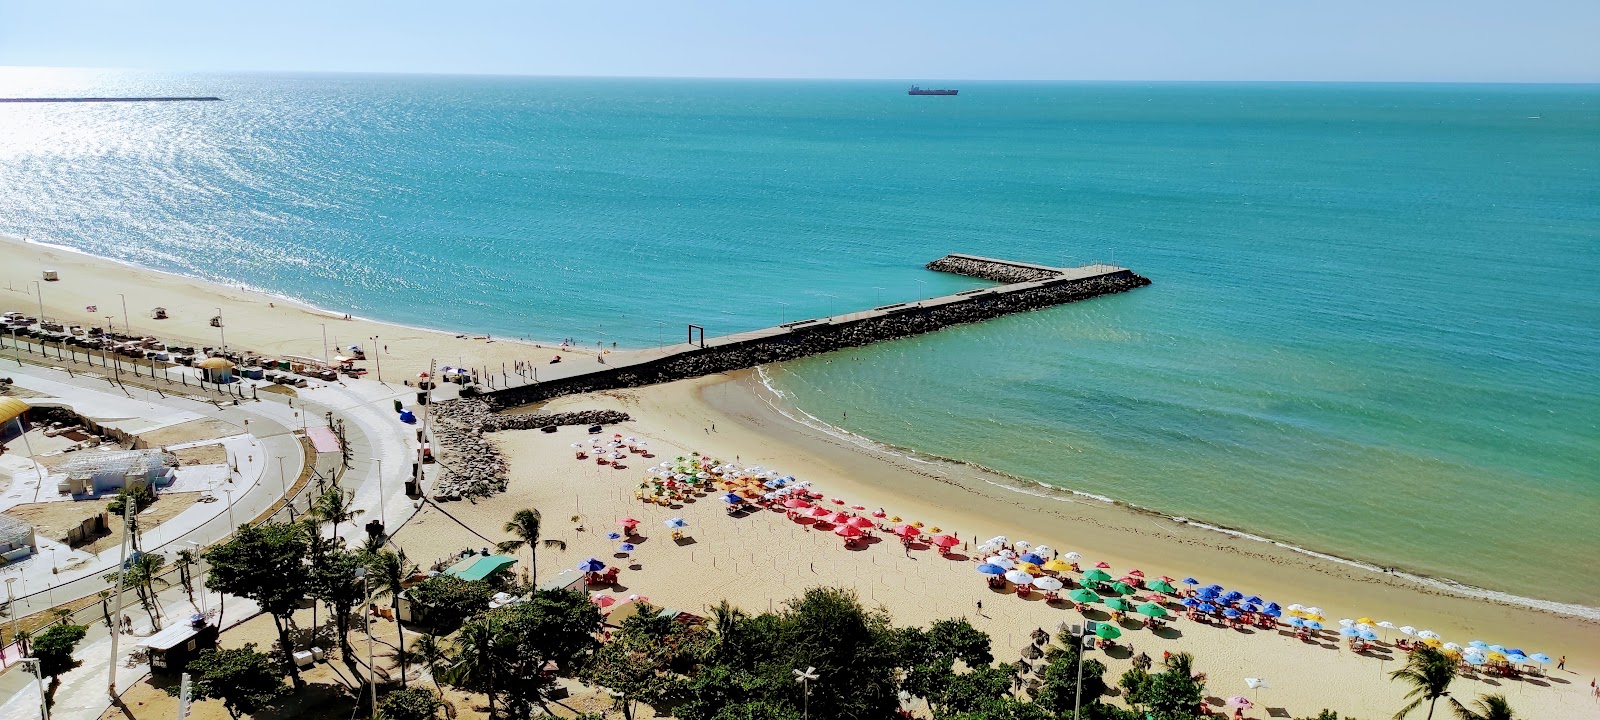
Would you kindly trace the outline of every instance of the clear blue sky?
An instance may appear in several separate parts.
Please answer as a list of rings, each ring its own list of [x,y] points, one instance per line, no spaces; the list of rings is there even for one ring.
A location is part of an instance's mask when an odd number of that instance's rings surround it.
[[[1600,0],[1160,0],[1125,2],[1078,0],[539,0],[267,0],[2,0],[0,4],[0,65],[156,68],[194,70],[347,71],[567,75],[959,79],[1168,80],[1314,80],[1600,82]]]

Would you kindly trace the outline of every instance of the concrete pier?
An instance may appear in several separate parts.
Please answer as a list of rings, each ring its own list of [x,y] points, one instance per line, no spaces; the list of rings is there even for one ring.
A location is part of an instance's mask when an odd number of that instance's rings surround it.
[[[648,385],[740,369],[935,331],[946,327],[1123,292],[1150,284],[1149,280],[1125,268],[1104,264],[1059,268],[954,253],[927,265],[931,269],[996,280],[1006,284],[831,316],[800,320],[758,330],[708,338],[691,336],[693,341],[655,348],[609,353],[596,359],[571,359],[561,364],[538,366],[539,381],[488,392],[481,396],[493,410],[501,410],[571,394]]]

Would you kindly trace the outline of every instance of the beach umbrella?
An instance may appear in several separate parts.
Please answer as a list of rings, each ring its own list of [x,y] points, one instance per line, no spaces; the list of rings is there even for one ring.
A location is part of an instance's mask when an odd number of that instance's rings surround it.
[[[622,538],[622,534],[614,531],[607,533],[606,538],[609,540],[619,540]]]
[[[848,538],[857,537],[863,534],[861,529],[848,524],[839,524],[833,531],[837,536]]]
[[[1027,585],[1031,583],[1033,578],[1028,574],[1020,570],[1012,570],[1003,575],[1006,581],[1019,585]]]
[[[880,509],[871,513],[872,517],[879,518],[884,518],[888,515],[886,512]]]
[[[1019,560],[1037,565],[1043,564],[1047,560],[1036,553],[1024,553],[1019,558]]]
[[[1016,567],[1015,561],[1001,556],[996,556],[988,558],[985,563],[996,565],[1009,570]]]
[[[1059,558],[1048,560],[1042,566],[1044,570],[1056,572],[1066,572],[1071,570],[1071,564]]]
[[[1121,611],[1127,611],[1131,610],[1133,606],[1126,600],[1120,597],[1113,597],[1105,601],[1106,606],[1114,610]]]
[[[849,522],[849,521],[853,516],[843,512],[836,512],[829,518],[829,522],[837,525],[841,525]]]
[[[906,539],[918,538],[921,534],[921,530],[911,525],[902,525],[894,529],[894,534]]]
[[[1175,594],[1177,592],[1176,588],[1166,581],[1159,580],[1145,582],[1145,587],[1153,591],[1171,594]]]
[[[810,508],[811,504],[806,500],[799,498],[792,498],[785,500],[784,507],[790,509],[801,509]]]
[[[1233,696],[1227,700],[1227,705],[1245,709],[1251,709],[1253,706],[1253,702],[1248,698],[1241,696]]]
[[[665,521],[665,526],[669,528],[680,529],[688,526],[687,521],[680,517],[674,517]]]
[[[1199,610],[1206,613],[1213,613],[1217,610],[1216,606],[1210,603],[1202,602],[1198,607]]]
[[[1110,589],[1120,595],[1129,595],[1137,591],[1127,584],[1122,582],[1116,582],[1111,584],[1110,585]]]
[[[575,567],[581,572],[590,573],[598,572],[606,568],[606,564],[595,558],[590,558]]]
[[[862,505],[857,504],[852,506],[851,504],[850,509],[856,511],[864,511],[868,508]]]
[[[1013,547],[1020,552],[1025,552],[1033,546],[1029,541],[1023,540],[1019,540],[1013,543]]]
[[[1359,636],[1359,632],[1352,627],[1344,627],[1340,629],[1338,634],[1343,637],[1350,638],[1355,638]]]
[[[1185,584],[1192,586],[1199,585],[1200,581],[1192,577],[1186,577],[1182,582]]]
[[[1223,611],[1223,615],[1231,619],[1240,617],[1242,614],[1241,612],[1233,608],[1225,608]]]
[[[1128,575],[1139,578],[1143,578],[1145,574],[1141,570],[1137,569],[1132,570],[1128,571]]]
[[[1197,591],[1197,596],[1205,600],[1214,600],[1218,598],[1218,593],[1211,588],[1207,587]]]
[[[1390,621],[1385,620],[1380,622],[1376,623],[1376,626],[1381,628],[1388,629],[1395,629],[1396,626]]]
[[[1137,607],[1135,611],[1143,615],[1153,618],[1162,618],[1166,617],[1170,614],[1165,608],[1158,604],[1154,603],[1143,603]]]
[[[725,503],[736,504],[744,502],[744,498],[734,493],[730,493],[723,494],[722,498]]]
[[[1417,629],[1411,626],[1403,626],[1399,628],[1400,632],[1409,636],[1415,636],[1417,632]]]
[[[1287,609],[1292,612],[1300,612],[1305,610],[1305,606],[1297,603],[1288,606]]]
[[[1489,652],[1503,654],[1507,652],[1505,648],[1498,644],[1492,644],[1487,648]],[[1424,631],[1428,634],[1418,633],[1418,637],[1439,637],[1430,631]]]
[[[1467,644],[1472,648],[1486,651],[1489,647],[1488,644],[1480,640],[1472,640]]]
[[[1468,652],[1463,655],[1463,660],[1472,665],[1477,666],[1485,664],[1487,660],[1486,656],[1482,653]]]
[[[1074,561],[1078,560],[1082,558],[1082,554],[1075,552],[1068,552],[1061,556],[1070,561]]]
[[[1232,603],[1241,600],[1244,596],[1241,592],[1234,590],[1229,590],[1221,596],[1222,601],[1226,603]]]
[[[1101,599],[1097,594],[1090,590],[1082,588],[1073,590],[1069,594],[1069,598],[1076,603],[1090,603],[1098,601]]]
[[[1112,567],[1110,564],[1104,561],[1100,561],[1095,564],[1094,567],[1102,570],[1109,569]]]
[[[814,518],[822,519],[831,516],[834,512],[825,507],[819,505],[811,508],[809,515]]]
[[[866,529],[874,527],[875,523],[866,517],[857,516],[850,519],[847,523],[849,525],[861,529]]]
[[[1017,557],[1017,553],[1007,547],[1006,549],[999,550],[997,554],[1003,557],[1014,559]]]
[[[1378,634],[1369,629],[1359,629],[1359,636],[1361,639],[1369,642],[1378,640]]]
[[[1268,606],[1261,611],[1261,614],[1273,618],[1277,618],[1281,616],[1282,612],[1279,608]]]
[[[834,497],[829,500],[834,504],[843,506],[847,504],[846,501],[841,498]]]
[[[1053,557],[1055,553],[1054,549],[1047,545],[1038,545],[1032,551],[1036,554],[1047,557]]]
[[[1373,626],[1377,624],[1369,617],[1362,617],[1355,620],[1359,624]]]
[[[1198,608],[1202,604],[1200,600],[1192,597],[1182,599],[1182,604],[1192,609]]]
[[[627,553],[631,552],[637,548],[631,543],[622,543],[617,550],[621,553]]]
[[[1507,660],[1515,664],[1525,664],[1529,662],[1529,658],[1521,654],[1513,654],[1507,653]]]
[[[1119,638],[1122,633],[1118,628],[1108,623],[1098,623],[1094,634],[1101,639],[1112,640]]]
[[[1263,600],[1259,596],[1251,595],[1251,596],[1244,598],[1243,602],[1251,604],[1258,605],[1262,604]]]
[[[1459,644],[1452,642],[1444,643],[1443,648],[1450,651],[1458,651],[1464,649]]]
[[[933,537],[930,541],[935,546],[947,548],[953,547],[960,544],[959,538],[949,535],[938,535]]]
[[[1322,615],[1323,611],[1319,608],[1314,606],[1304,607],[1303,610],[1307,613],[1313,615]]]
[[[1064,583],[1060,580],[1056,578],[1048,576],[1036,578],[1032,581],[1033,586],[1042,590],[1051,592],[1059,590],[1064,587]]]
[[[1102,570],[1097,568],[1093,568],[1083,574],[1084,580],[1095,582],[1103,582],[1111,580],[1111,576]]]
[[[608,608],[617,603],[617,597],[606,594],[598,594],[591,597],[591,602],[602,608]]]
[[[1301,619],[1296,617],[1297,618],[1292,618],[1287,622],[1291,627],[1300,628],[1305,627],[1305,621]]]
[[[1416,633],[1417,637],[1428,639],[1439,639],[1440,637],[1436,632],[1429,630],[1423,630]],[[1491,646],[1492,651],[1496,646]]]
[[[1316,631],[1319,631],[1323,629],[1323,627],[1320,622],[1312,620],[1306,620],[1304,626],[1309,629]]]
[[[1345,618],[1338,621],[1339,626],[1343,628],[1348,628],[1353,627],[1356,623],[1354,619]]]
[[[983,574],[990,575],[1000,575],[1005,573],[1007,569],[998,565],[990,563],[983,563],[976,566],[977,571]]]
[[[983,544],[990,545],[1008,545],[1009,542],[1006,536],[996,536],[989,539]]]
[[[1310,613],[1302,611],[1301,616],[1308,620],[1311,620],[1319,622],[1326,620],[1321,614]]]
[[[640,524],[639,520],[629,517],[618,521],[619,525],[625,528],[633,528]]]
[[[1523,650],[1513,648],[1508,649],[1506,654],[1511,655],[1527,655]]]
[[[1258,606],[1254,604],[1250,603],[1244,603],[1239,606],[1239,610],[1246,612],[1258,612],[1259,610]]]
[[[1532,660],[1540,664],[1548,664],[1552,662],[1552,660],[1548,655],[1541,653],[1536,653],[1528,657]]]

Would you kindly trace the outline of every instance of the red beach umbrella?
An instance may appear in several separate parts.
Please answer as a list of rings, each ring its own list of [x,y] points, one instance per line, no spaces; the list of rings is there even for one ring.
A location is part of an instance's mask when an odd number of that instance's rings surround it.
[[[850,508],[855,511],[862,511],[866,510],[866,506],[856,505],[851,505]]]
[[[830,523],[841,525],[847,524],[852,518],[849,514],[842,512],[835,512],[829,519]]]
[[[1139,578],[1143,578],[1145,575],[1141,570],[1137,569],[1133,569],[1128,572],[1128,575]]]
[[[830,499],[832,503],[838,505],[844,505],[847,503],[843,499],[835,497]]]
[[[639,520],[629,517],[618,521],[619,525],[626,528],[630,528],[635,527],[640,524]]]
[[[867,529],[875,526],[874,522],[868,518],[857,516],[849,519],[845,524],[861,529]]]
[[[961,543],[959,538],[949,535],[937,535],[931,539],[932,544],[937,546],[946,548],[953,547]]]
[[[812,508],[810,515],[816,518],[826,518],[832,515],[832,511],[822,506],[817,506]]]
[[[894,534],[906,538],[914,538],[921,535],[921,530],[910,525],[902,525],[894,529]]]
[[[1106,562],[1102,561],[1097,563],[1096,563],[1095,567],[1101,569],[1110,569],[1111,565]]]
[[[841,537],[850,538],[862,535],[862,530],[847,524],[843,524],[836,527],[832,532]]]
[[[871,513],[872,517],[879,518],[885,518],[888,514],[882,510],[878,510]]]
[[[811,507],[809,502],[800,498],[789,498],[784,503],[784,507],[791,509],[802,509]]]
[[[601,594],[590,597],[591,601],[592,602],[601,608],[608,608],[617,603],[617,598],[611,595]]]

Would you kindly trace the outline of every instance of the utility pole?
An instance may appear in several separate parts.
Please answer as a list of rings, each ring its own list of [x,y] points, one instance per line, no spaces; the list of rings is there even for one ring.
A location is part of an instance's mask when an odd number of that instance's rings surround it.
[[[45,320],[43,304],[42,303],[42,286],[38,280],[32,282],[36,288],[36,296],[38,301],[39,313],[39,320],[41,327]]]
[[[222,346],[222,351],[225,356],[227,348],[225,336],[224,322],[222,316],[222,308],[216,307],[219,332],[219,336]]]
[[[40,709],[42,720],[49,720],[49,704],[44,685],[41,660],[35,658],[21,658],[18,663],[30,663],[34,664],[34,672],[39,693]]]
[[[124,313],[125,325],[125,333],[131,337],[131,318],[128,313],[125,294],[119,293],[119,298],[121,298],[121,302]]]
[[[324,364],[331,364],[331,357],[328,353],[327,332],[325,323],[321,324],[323,359]]]
[[[376,368],[376,372],[377,378],[382,385],[383,382],[381,372],[381,353],[378,336],[371,336],[373,351],[373,356]]]

